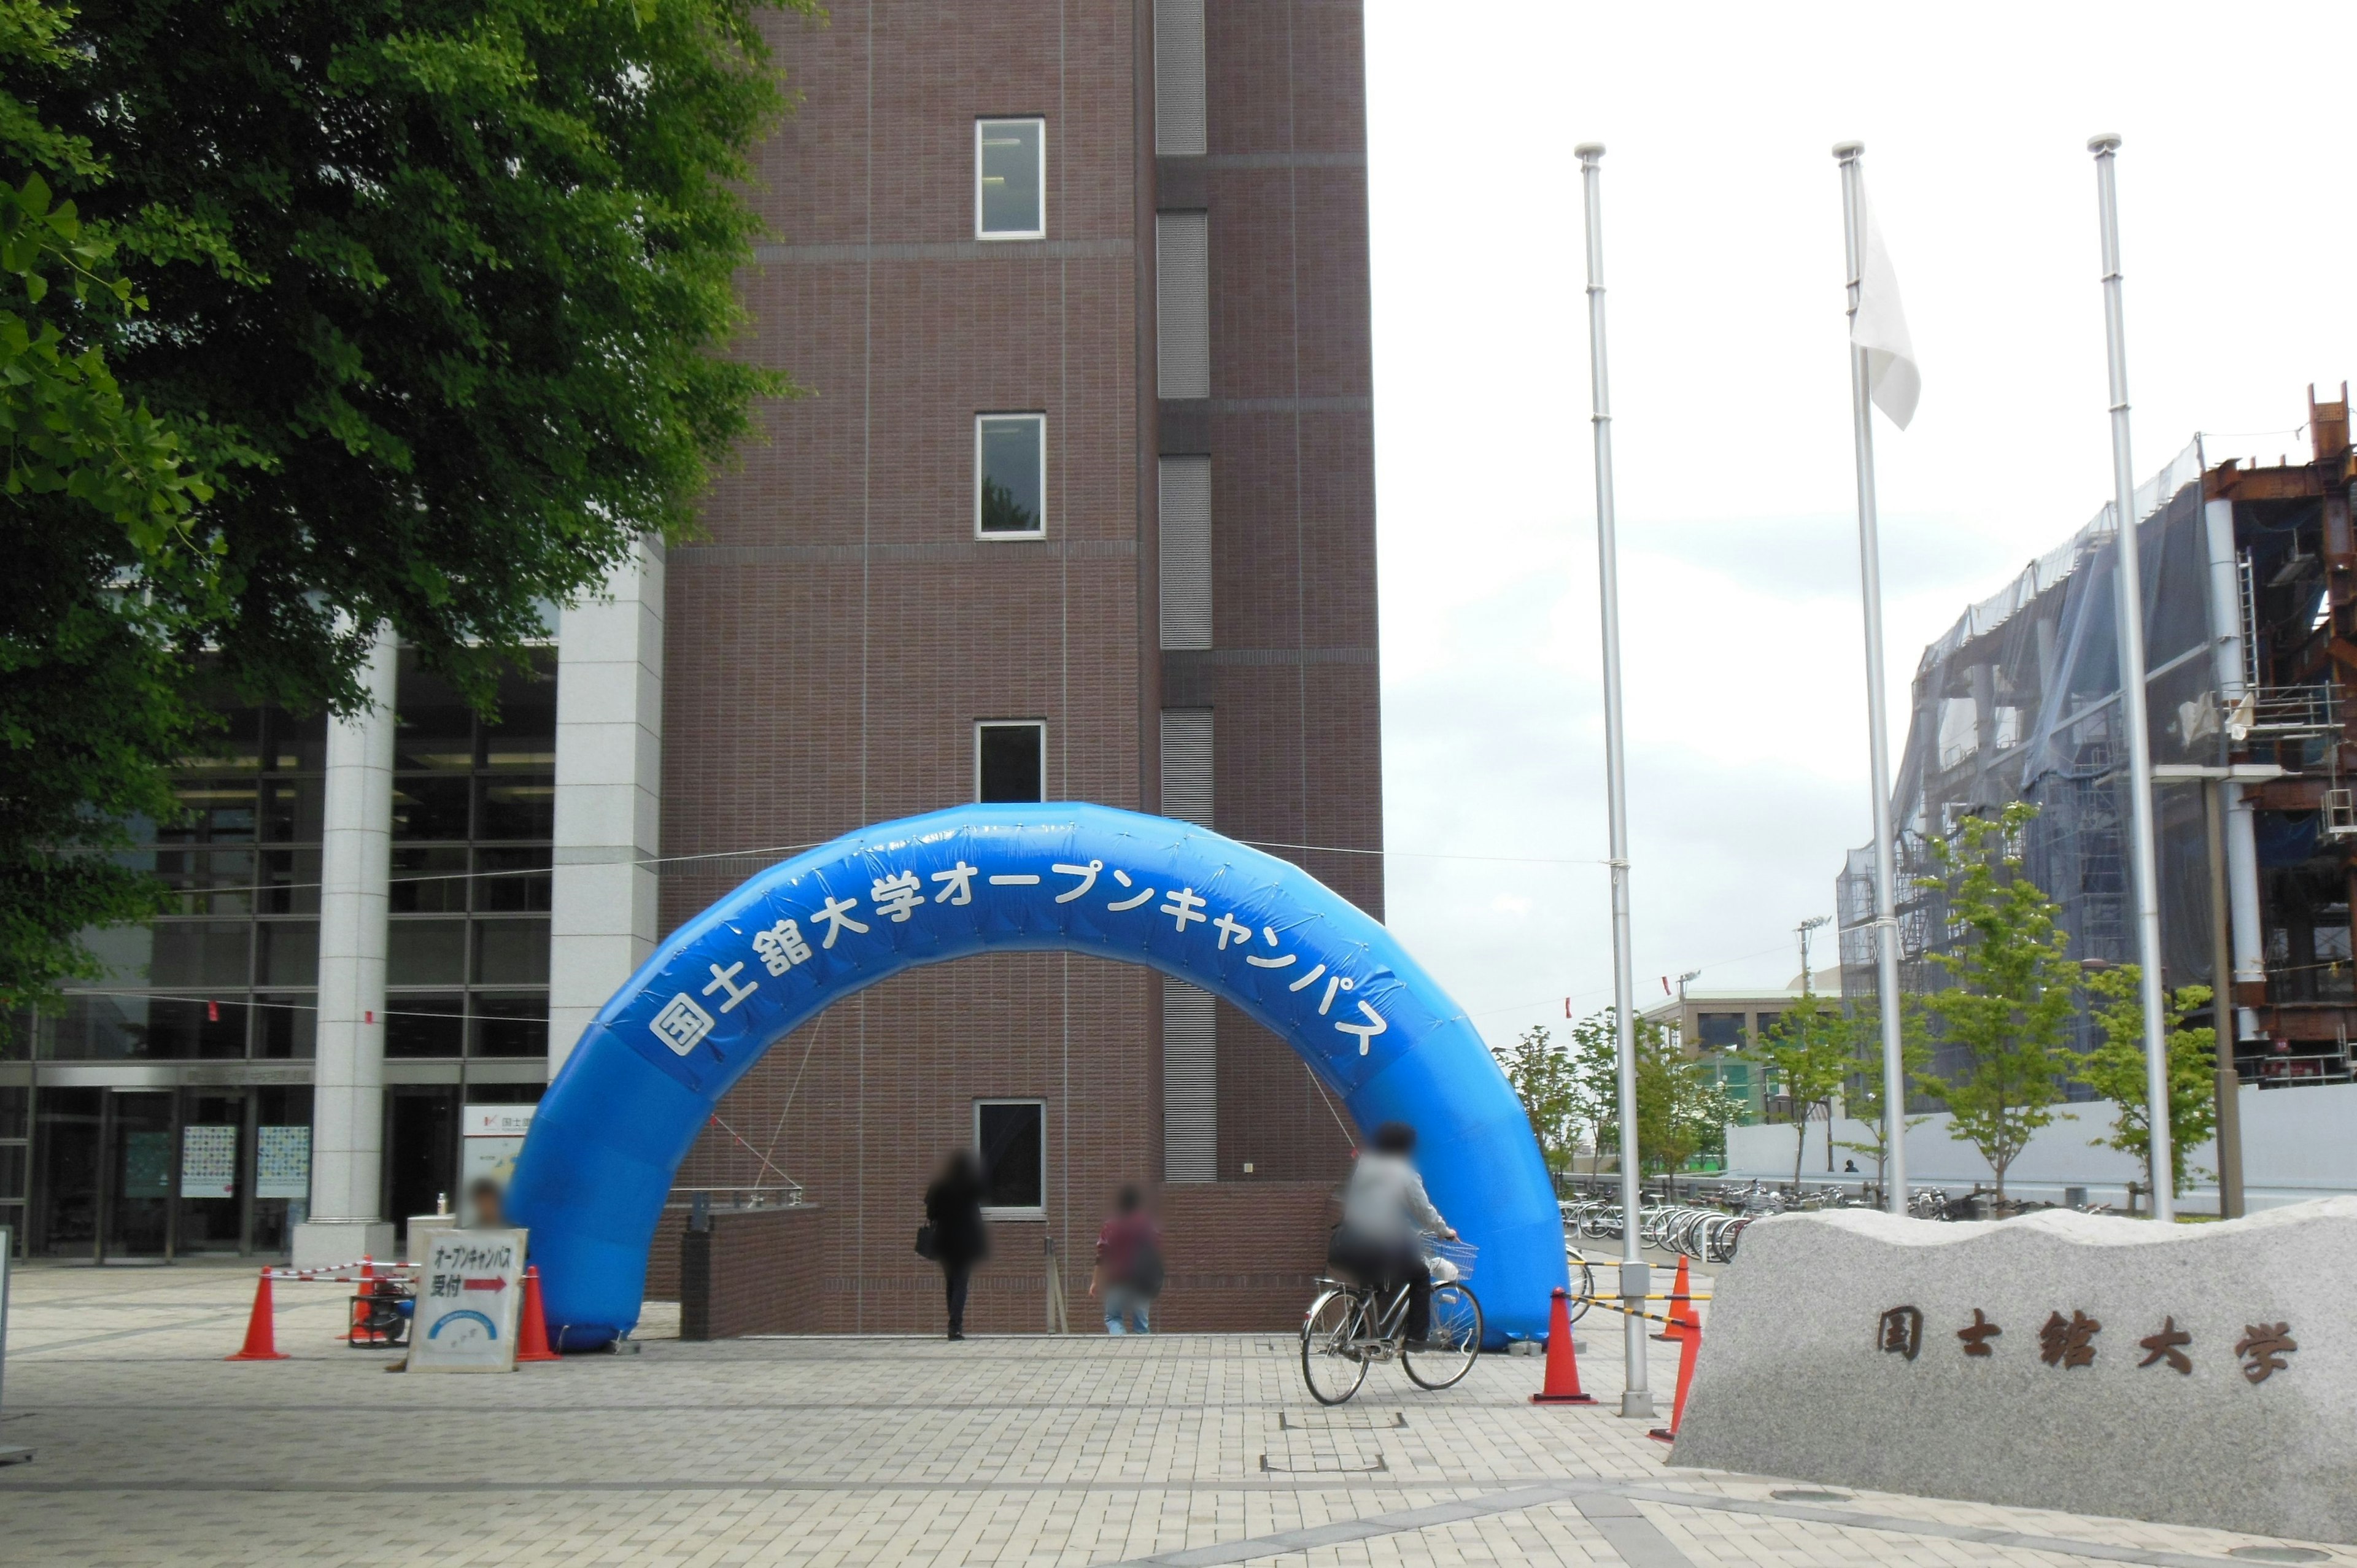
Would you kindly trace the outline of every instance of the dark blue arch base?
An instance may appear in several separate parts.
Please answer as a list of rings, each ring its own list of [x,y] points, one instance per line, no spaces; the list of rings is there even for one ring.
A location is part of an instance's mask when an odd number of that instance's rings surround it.
[[[779,1038],[838,1000],[911,967],[994,950],[1061,950],[1145,964],[1214,992],[1286,1038],[1363,1128],[1399,1119],[1420,1130],[1419,1161],[1437,1207],[1481,1251],[1475,1280],[1493,1339],[1545,1336],[1551,1290],[1567,1283],[1563,1231],[1551,1184],[1522,1108],[1469,1020],[1379,924],[1298,867],[1187,823],[1087,804],[963,807],[869,828],[758,875],[674,934],[597,1015],[543,1100],[512,1179],[508,1212],[530,1231],[549,1326],[564,1348],[595,1348],[632,1328],[640,1311],[648,1249],[677,1168],[724,1092]]]

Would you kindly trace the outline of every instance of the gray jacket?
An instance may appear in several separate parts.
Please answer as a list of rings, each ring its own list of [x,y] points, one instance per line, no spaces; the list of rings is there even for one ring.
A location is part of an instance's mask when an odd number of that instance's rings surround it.
[[[1369,1150],[1359,1156],[1343,1193],[1342,1230],[1357,1239],[1389,1246],[1411,1240],[1420,1234],[1443,1232],[1448,1227],[1429,1198],[1416,1168],[1405,1157]]]

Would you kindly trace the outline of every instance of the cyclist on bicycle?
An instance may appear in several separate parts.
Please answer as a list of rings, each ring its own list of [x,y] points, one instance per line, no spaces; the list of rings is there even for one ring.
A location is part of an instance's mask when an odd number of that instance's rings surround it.
[[[1371,1148],[1360,1155],[1342,1193],[1343,1213],[1329,1247],[1329,1262],[1385,1294],[1405,1283],[1411,1293],[1403,1335],[1411,1349],[1425,1349],[1429,1328],[1433,1275],[1421,1241],[1426,1234],[1455,1240],[1457,1235],[1433,1205],[1411,1158],[1417,1139],[1414,1128],[1401,1122],[1388,1122],[1375,1129]]]

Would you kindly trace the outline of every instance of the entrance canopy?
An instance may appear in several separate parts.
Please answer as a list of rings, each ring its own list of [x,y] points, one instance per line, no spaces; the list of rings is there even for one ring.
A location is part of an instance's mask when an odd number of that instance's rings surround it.
[[[1394,1119],[1419,1129],[1419,1161],[1435,1204],[1480,1252],[1474,1280],[1493,1336],[1543,1337],[1552,1289],[1566,1282],[1562,1225],[1551,1185],[1523,1111],[1468,1018],[1375,921],[1298,867],[1190,824],[1088,804],[969,805],[863,830],[759,874],[679,929],[597,1015],[544,1097],[517,1166],[507,1208],[529,1228],[551,1330],[570,1348],[592,1348],[628,1331],[638,1320],[649,1247],[677,1168],[725,1091],[776,1041],[838,1000],[912,967],[996,950],[1067,950],[1147,965],[1215,993],[1286,1039],[1363,1129]]]

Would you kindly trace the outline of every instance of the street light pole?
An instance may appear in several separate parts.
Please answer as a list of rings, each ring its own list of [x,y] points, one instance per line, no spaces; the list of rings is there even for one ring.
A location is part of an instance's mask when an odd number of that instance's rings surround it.
[[[1853,418],[1865,632],[1874,847],[1874,917],[1871,926],[1878,961],[1878,985],[1882,1047],[1886,1204],[1891,1214],[1906,1215],[1908,1199],[1904,1144],[1906,1104],[1892,822],[1891,818],[1877,509],[1867,351],[1852,340],[1849,350],[1853,384]],[[1843,181],[1848,313],[1854,320],[1859,306],[1866,244],[1861,142],[1844,142],[1834,148]]]
[[[2120,701],[2129,775],[2132,863],[2147,1076],[2149,1172],[2155,1220],[2166,1223],[2174,1219],[2174,1188],[2154,811],[2140,573],[2125,351],[2125,331],[2115,166],[2120,136],[2105,133],[2089,140],[2097,172],[2117,546],[2114,599],[2120,667]]]
[[[1650,1294],[1650,1270],[1641,1252],[1633,989],[1614,496],[1612,478],[1600,208],[1600,144],[1585,144],[1576,148],[1583,180],[1602,638],[1613,961],[1620,1112],[1620,1167],[1623,1241],[1620,1292],[1625,1308],[1625,1386],[1620,1415],[1652,1420],[1655,1412],[1648,1380],[1648,1347],[1641,1298]]]

